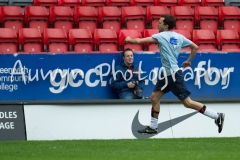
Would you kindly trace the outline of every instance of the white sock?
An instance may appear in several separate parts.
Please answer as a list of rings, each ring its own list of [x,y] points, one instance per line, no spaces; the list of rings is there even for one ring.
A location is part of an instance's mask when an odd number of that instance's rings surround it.
[[[150,128],[155,129],[157,129],[158,125],[158,119],[153,117],[151,117]]]
[[[203,114],[213,119],[218,119],[218,113],[217,112],[206,107],[205,112]]]

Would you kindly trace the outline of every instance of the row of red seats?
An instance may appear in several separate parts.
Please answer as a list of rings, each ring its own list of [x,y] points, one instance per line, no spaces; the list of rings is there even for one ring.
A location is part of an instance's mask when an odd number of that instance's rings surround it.
[[[135,6],[133,5],[146,6],[153,5],[157,6],[161,5],[166,6],[187,5],[191,5],[198,6],[196,5],[209,6],[224,6],[225,4],[224,0],[34,0],[34,4],[35,6],[39,5],[46,6],[52,6],[56,5],[63,6],[78,6],[76,5],[89,6]]]
[[[62,53],[71,51],[80,53],[85,52],[99,51],[102,52],[117,52],[123,49],[127,48],[131,48],[135,51],[141,51],[145,50],[150,51],[158,51],[158,46],[156,43],[152,44],[135,44],[125,43],[124,40],[127,36],[134,38],[142,38],[140,31],[136,30],[120,30],[119,36],[115,31],[111,29],[95,29],[94,38],[88,29],[70,29],[69,34],[68,34],[62,29],[44,29],[43,37],[39,30],[34,28],[21,28],[18,35],[13,29],[9,28],[0,28],[0,52],[5,53],[15,53],[20,51],[28,53],[45,52]],[[188,30],[172,30],[179,33],[190,39],[194,42],[199,45],[199,51],[218,51],[216,46],[221,46],[220,51],[240,51],[240,40],[238,34],[235,30],[217,30],[217,36],[214,35],[213,31],[209,30],[193,30],[193,34],[192,37]],[[158,33],[158,30],[154,29],[144,29],[144,37],[148,37],[154,34]]]
[[[64,28],[68,34],[69,29],[76,28],[89,29],[93,35],[95,28],[114,29],[118,33],[122,28],[131,29],[139,29],[143,34],[143,30],[147,28],[157,28],[157,24],[159,19],[159,15],[172,13],[177,19],[176,25],[176,29],[187,29],[192,33],[193,29],[208,29],[213,30],[215,34],[218,29],[236,29],[240,35],[240,12],[237,6],[223,6],[218,9],[210,6],[203,6],[197,7],[193,10],[190,6],[178,6],[172,7],[170,11],[166,6],[148,6],[146,15],[141,6],[136,6],[122,7],[122,13],[119,12],[118,8],[114,6],[100,7],[98,13],[92,6],[76,6],[73,13],[69,6],[50,6],[50,13],[48,13],[45,7],[39,6],[26,6],[24,15],[23,15],[19,6],[2,6],[0,9],[0,21],[2,24],[3,28],[13,28],[17,33],[20,28],[28,27],[26,28],[38,28],[43,33],[44,28]],[[196,22],[198,27],[194,27]],[[150,27],[149,27],[145,24],[150,24]],[[52,23],[52,26],[48,25]],[[222,25],[222,28],[218,27]]]

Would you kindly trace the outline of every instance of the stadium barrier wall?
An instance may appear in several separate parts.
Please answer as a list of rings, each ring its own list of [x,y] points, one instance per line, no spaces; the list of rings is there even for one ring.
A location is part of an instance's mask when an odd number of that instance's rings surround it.
[[[136,130],[144,128],[142,125],[149,125],[150,121],[151,105],[150,103],[133,103],[131,104],[91,104],[61,105],[24,105],[26,124],[26,128],[27,140],[62,140],[85,139],[125,139],[148,138],[167,138],[212,137],[240,137],[240,129],[239,125],[240,115],[240,103],[205,103],[209,108],[219,111],[224,112],[226,116],[224,127],[222,133],[218,134],[218,129],[214,122],[214,120],[190,109],[185,108],[181,103],[163,103],[161,106],[161,112],[159,118],[159,134],[152,136],[138,134]]]
[[[103,104],[105,103],[93,104],[89,103],[83,104],[72,104],[28,105],[0,105],[0,141],[19,140],[62,140],[85,139],[128,139],[151,138],[167,138],[212,137],[240,137],[240,129],[239,124],[240,110],[239,103],[204,103],[212,109],[226,113],[224,128],[221,134],[218,133],[218,129],[213,120],[193,110],[184,108],[182,104],[178,103],[162,103],[158,127],[159,134],[155,135],[142,135],[137,132],[137,130],[143,128],[150,123],[150,116],[151,106],[150,102],[146,103],[128,103],[127,101],[124,103],[113,103]]]
[[[18,104],[46,102],[56,102],[63,101],[67,103],[84,101],[116,99],[117,97],[115,92],[110,86],[110,78],[115,75],[114,68],[123,59],[120,53],[102,53],[80,54],[69,53],[67,54],[4,54],[0,55],[1,60],[0,69],[0,99],[2,103]],[[240,97],[240,70],[239,63],[240,53],[210,52],[199,52],[192,63],[192,68],[189,68],[184,71],[186,84],[192,93],[191,97],[195,98],[220,100],[239,101]],[[139,68],[143,73],[140,77],[145,80],[145,87],[142,94],[146,97],[149,97],[156,82],[156,78],[162,70],[159,53],[147,52],[135,52],[135,63],[139,64]],[[188,58],[189,53],[181,53],[179,57],[179,66]],[[175,99],[174,95],[170,93],[164,96],[164,99]]]

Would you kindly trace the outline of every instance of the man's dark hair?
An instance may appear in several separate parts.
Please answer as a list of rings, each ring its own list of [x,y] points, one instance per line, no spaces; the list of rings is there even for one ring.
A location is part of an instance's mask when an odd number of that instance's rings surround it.
[[[176,24],[176,22],[175,17],[170,14],[164,14],[160,16],[165,19],[163,21],[165,25],[168,25],[168,29],[170,30],[174,28]]]
[[[129,48],[128,48],[124,49],[124,50],[122,54],[123,58],[125,56],[125,52],[130,51],[134,52],[133,51],[133,50]]]

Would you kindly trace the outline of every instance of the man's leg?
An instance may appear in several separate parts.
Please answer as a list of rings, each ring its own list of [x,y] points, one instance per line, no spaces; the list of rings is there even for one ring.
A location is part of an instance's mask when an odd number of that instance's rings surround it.
[[[150,97],[152,105],[151,115],[151,119],[150,126],[148,126],[144,129],[140,130],[138,130],[139,133],[144,134],[156,134],[157,132],[158,122],[158,118],[160,110],[160,100],[161,98],[164,94],[164,92],[160,90],[156,90],[158,91],[152,92],[152,93],[151,97]]]
[[[185,98],[187,99],[181,100],[185,107],[189,108],[194,109],[207,116],[215,120],[215,122],[218,127],[218,132],[221,133],[223,127],[225,115],[224,113],[218,113],[215,111],[211,109],[206,107],[206,106],[201,103],[191,100],[191,98],[189,97]]]

